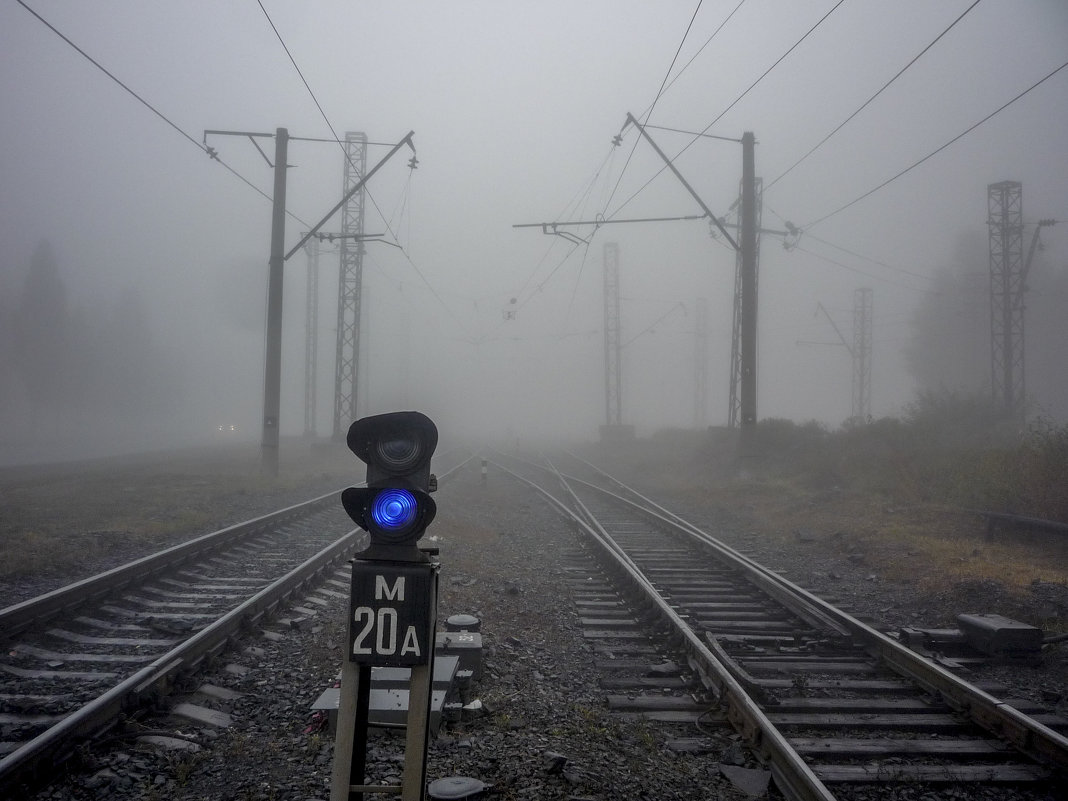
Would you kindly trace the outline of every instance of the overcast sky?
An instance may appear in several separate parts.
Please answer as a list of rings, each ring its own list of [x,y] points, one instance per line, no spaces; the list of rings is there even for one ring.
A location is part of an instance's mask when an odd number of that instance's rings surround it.
[[[590,437],[604,420],[602,257],[605,242],[620,244],[624,356],[623,416],[641,432],[694,424],[694,333],[698,298],[707,298],[711,316],[708,424],[726,423],[734,253],[700,221],[569,228],[590,242],[581,246],[515,224],[695,215],[701,209],[632,129],[612,148],[629,111],[647,122],[678,168],[713,212],[726,216],[737,195],[742,153],[738,143],[691,135],[757,136],[756,172],[765,182],[764,226],[781,230],[788,221],[806,231],[794,250],[770,233],[761,243],[758,414],[838,425],[850,415],[850,357],[838,340],[819,303],[850,337],[854,290],[869,286],[874,291],[872,410],[875,417],[898,413],[915,393],[901,357],[912,313],[937,269],[952,262],[963,236],[986,242],[986,185],[1006,180],[1022,181],[1024,220],[1068,217],[1068,68],[953,144],[868,197],[845,206],[930,154],[1068,61],[1068,5],[1061,0],[980,3],[868,107],[792,171],[782,175],[916,56],[972,4],[970,0],[674,2],[276,2],[26,1],[32,8],[198,143],[209,128],[332,139],[334,132],[364,131],[374,143],[395,143],[413,130],[419,169],[410,172],[405,148],[372,179],[365,228],[403,246],[369,245],[365,261],[367,370],[362,412],[421,408],[448,430],[526,436],[550,431]],[[0,292],[14,299],[36,243],[51,240],[74,303],[104,304],[132,285],[145,296],[159,339],[180,350],[205,383],[195,392],[205,423],[235,421],[255,435],[262,413],[263,315],[271,204],[111,80],[14,0],[0,6]],[[341,198],[342,152],[336,143],[292,141],[289,164],[287,249]],[[303,423],[304,254],[287,261],[282,433],[300,433]],[[323,258],[318,429],[329,434],[336,318],[336,259]],[[208,141],[229,166],[269,195],[272,172],[248,139],[215,136]],[[1068,263],[1068,225],[1045,235],[1050,263]],[[369,146],[369,165],[388,150]]]

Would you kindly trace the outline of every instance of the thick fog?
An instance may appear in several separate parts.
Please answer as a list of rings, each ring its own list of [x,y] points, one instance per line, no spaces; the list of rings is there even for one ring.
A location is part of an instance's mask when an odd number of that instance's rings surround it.
[[[263,410],[265,296],[270,243],[272,170],[249,137],[210,135],[221,164],[199,148],[206,130],[289,133],[286,251],[341,198],[344,156],[333,135],[365,131],[369,168],[411,130],[417,154],[404,147],[370,179],[364,230],[384,237],[366,245],[359,414],[416,407],[435,418],[445,439],[479,434],[531,442],[550,435],[593,439],[605,419],[603,245],[619,243],[624,420],[643,435],[659,428],[726,424],[735,252],[706,219],[560,227],[570,239],[518,224],[695,216],[700,206],[625,118],[633,112],[712,212],[735,223],[744,131],[756,134],[756,172],[765,186],[760,253],[758,415],[838,426],[851,415],[851,359],[834,326],[851,342],[855,289],[873,289],[872,415],[897,415],[922,389],[990,393],[987,185],[1005,180],[1022,182],[1025,250],[1038,219],[1065,221],[1043,229],[1027,292],[1027,388],[1035,413],[1068,420],[1068,136],[1068,37],[1068,5],[1056,0],[1010,3],[932,2],[556,2],[241,3],[25,0],[0,7],[0,464],[259,436]],[[305,251],[285,263],[281,433],[304,432]],[[316,429],[322,437],[332,429],[337,313],[337,248],[324,243],[320,261]],[[695,409],[697,308],[708,303],[707,408]],[[255,141],[273,159],[272,139]]]

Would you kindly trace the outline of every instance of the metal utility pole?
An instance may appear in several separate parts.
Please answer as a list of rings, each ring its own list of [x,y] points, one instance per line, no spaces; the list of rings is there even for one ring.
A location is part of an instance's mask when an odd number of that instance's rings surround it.
[[[277,478],[279,469],[279,434],[282,328],[282,312],[285,218],[287,153],[289,136],[287,128],[277,128],[275,135],[274,181],[270,259],[269,264],[263,422],[261,446],[261,467],[264,473]]]
[[[724,226],[682,176],[672,162],[653,140],[633,115],[628,113],[627,124],[633,124],[662,159],[667,167],[683,185],[728,241],[738,252],[741,265],[740,298],[741,317],[740,330],[739,403],[742,429],[754,427],[757,420],[756,384],[757,328],[757,236],[759,226],[757,222],[757,192],[755,172],[755,135],[751,132],[744,132],[741,141],[743,151],[741,205],[739,241],[735,242]]]
[[[569,226],[593,226],[597,228],[607,224],[658,222],[673,220],[710,220],[738,254],[736,272],[735,353],[732,353],[730,415],[729,425],[738,425],[738,417],[743,428],[755,426],[757,418],[756,387],[758,233],[782,234],[786,243],[800,235],[800,231],[787,222],[788,231],[766,231],[759,226],[758,182],[755,176],[755,135],[746,131],[741,140],[728,139],[743,145],[743,159],[740,224],[735,226],[727,224],[714,214],[637,119],[628,112],[624,129],[632,124],[663,161],[666,167],[685,188],[704,213],[700,215],[619,220],[602,219],[567,222],[520,224],[512,227],[540,227],[543,233],[560,236],[575,244],[585,244],[589,241],[562,229]],[[736,227],[741,231],[737,242],[726,229]],[[622,132],[613,139],[616,146],[621,143]]]
[[[621,305],[619,275],[619,252],[617,243],[609,242],[603,247],[604,273],[605,390],[606,408],[606,427],[611,430],[622,425],[621,402],[621,368],[622,358],[621,335]]]
[[[376,166],[366,173],[361,169],[359,178],[336,205],[287,252],[284,248],[287,153],[290,136],[286,128],[278,128],[274,135],[276,146],[274,168],[274,185],[272,221],[271,253],[269,262],[263,429],[261,450],[263,473],[277,478],[279,465],[278,457],[280,402],[283,274],[284,263],[303,247],[342,206],[348,203],[353,195],[363,191],[365,183],[405,144],[414,149],[412,142],[414,132],[410,131]],[[256,138],[269,137],[273,134],[242,131],[205,130],[205,143],[208,135],[247,136],[266,161],[266,155],[256,142]]]
[[[308,260],[306,287],[305,322],[305,363],[304,377],[305,381],[304,404],[304,437],[312,437],[316,436],[316,413],[317,397],[316,393],[318,349],[319,258],[322,245],[318,239],[309,241],[304,245]]]
[[[362,265],[365,248],[360,236],[363,232],[366,193],[362,187],[356,193],[350,190],[365,179],[367,152],[367,135],[361,132],[346,132],[343,187],[346,198],[342,212],[342,230],[338,298],[333,440],[343,441],[349,426],[357,417],[358,381],[360,345],[362,286]]]
[[[871,375],[873,304],[873,290],[869,288],[859,288],[854,291],[853,343],[851,351],[853,362],[852,387],[852,418],[855,423],[862,424],[871,418]]]
[[[738,427],[741,416],[742,352],[742,323],[745,318],[743,311],[743,283],[742,278],[744,270],[743,250],[736,250],[736,262],[733,309],[731,359],[728,416],[728,427]],[[755,178],[755,208],[756,224],[758,233],[764,232],[761,226],[762,218],[762,178]],[[759,259],[760,237],[756,236],[754,246],[755,254],[754,285],[756,285],[759,271]],[[739,185],[739,205],[741,205],[741,196],[744,190],[744,179]]]
[[[742,296],[740,408],[742,429],[755,427],[757,420],[756,374],[757,364],[757,240],[755,154],[755,138],[752,132],[744,132],[742,139],[743,153],[740,246],[742,268],[741,287]]]
[[[704,429],[708,424],[709,368],[709,311],[707,298],[699,297],[696,302],[694,384],[694,429]]]

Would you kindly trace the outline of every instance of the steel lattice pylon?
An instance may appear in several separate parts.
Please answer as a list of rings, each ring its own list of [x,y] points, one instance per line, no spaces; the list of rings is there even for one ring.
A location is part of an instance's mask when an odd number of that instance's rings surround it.
[[[988,185],[988,213],[991,317],[991,362],[993,403],[1007,413],[1022,412],[1025,395],[1023,249],[1022,184],[1013,180]]]
[[[621,329],[618,243],[605,243],[603,252],[604,266],[604,289],[605,375],[606,420],[607,427],[622,425],[621,402]]]
[[[736,264],[733,311],[729,398],[729,409],[728,426],[733,428],[739,426],[741,419],[742,347],[743,301],[742,281],[743,275],[743,252],[739,249],[736,253]],[[755,178],[755,228],[757,232],[755,247],[755,261],[759,275],[759,264],[760,232],[762,225],[762,178]],[[741,209],[741,189],[740,187],[738,205]]]
[[[852,419],[858,423],[865,423],[871,418],[871,375],[873,304],[873,290],[869,288],[859,288],[854,291],[853,345],[852,350],[853,365],[852,384]]]
[[[363,242],[357,236],[363,233],[365,210],[365,191],[361,188],[344,203],[342,210],[337,327],[337,345],[333,431],[333,438],[338,441],[344,438],[350,425],[357,417],[357,401],[362,281]],[[366,171],[367,137],[363,132],[347,132],[345,140],[345,153],[343,194],[347,194],[363,177]]]

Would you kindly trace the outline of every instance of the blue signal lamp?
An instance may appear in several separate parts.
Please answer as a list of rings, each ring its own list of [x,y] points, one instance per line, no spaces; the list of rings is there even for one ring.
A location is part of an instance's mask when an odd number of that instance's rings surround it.
[[[401,488],[387,488],[377,493],[373,499],[370,510],[371,519],[375,525],[383,530],[394,532],[403,531],[410,527],[417,517],[419,512],[419,503],[411,491]]]
[[[361,553],[361,558],[400,561],[425,561],[425,556],[417,549],[416,544],[436,514],[436,503],[428,493],[401,487],[357,488],[353,487],[342,491],[342,504],[349,516],[370,535],[370,544],[367,550]]]
[[[361,488],[350,487],[342,493],[343,506],[352,519],[370,534],[370,547],[360,554],[360,558],[400,561],[426,561],[426,557],[415,545],[436,514],[436,504],[428,494],[436,489],[437,480],[430,472],[430,461],[438,440],[436,425],[420,412],[408,411],[369,416],[351,424],[347,437],[348,446],[367,466],[366,486]]]

